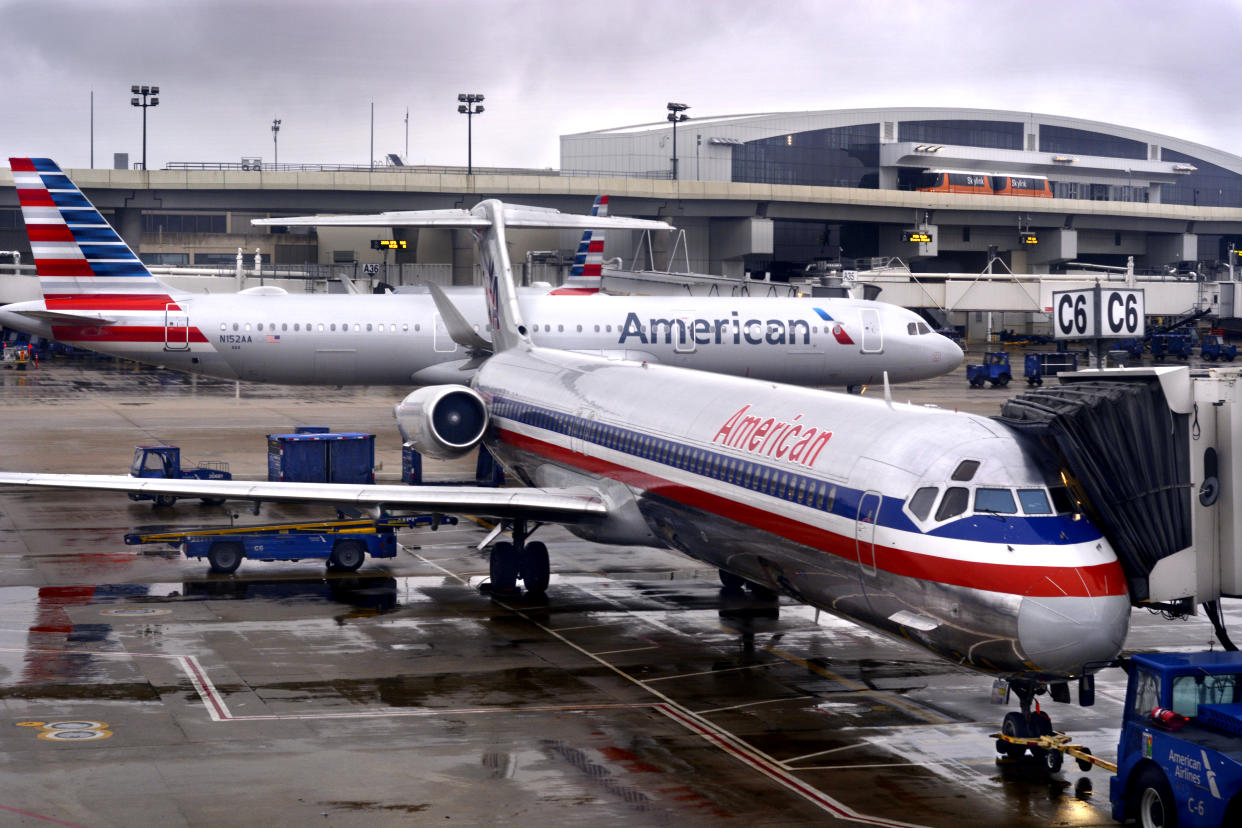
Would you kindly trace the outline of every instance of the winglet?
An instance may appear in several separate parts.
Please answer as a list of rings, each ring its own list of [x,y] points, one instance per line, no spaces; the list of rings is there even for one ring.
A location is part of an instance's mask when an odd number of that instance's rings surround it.
[[[440,286],[434,283],[428,283],[428,288],[438,311],[452,340],[476,353],[492,351],[492,343],[480,335],[448,297]]]

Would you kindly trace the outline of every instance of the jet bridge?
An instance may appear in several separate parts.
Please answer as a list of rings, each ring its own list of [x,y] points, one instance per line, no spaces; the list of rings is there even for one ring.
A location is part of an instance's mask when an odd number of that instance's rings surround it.
[[[1205,603],[1224,642],[1215,602],[1221,597],[1242,597],[1242,400],[1239,396],[1240,369],[1191,370],[1185,367],[1090,370],[1058,375],[1059,384],[1017,395],[1003,406],[999,419],[1042,443],[1070,486],[1113,545],[1127,575],[1132,601],[1137,605],[1190,615],[1196,603]]]

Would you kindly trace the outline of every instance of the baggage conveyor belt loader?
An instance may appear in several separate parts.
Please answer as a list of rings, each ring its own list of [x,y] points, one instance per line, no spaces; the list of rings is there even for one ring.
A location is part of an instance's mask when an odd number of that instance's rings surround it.
[[[235,572],[245,558],[264,561],[315,559],[325,559],[330,570],[356,572],[368,555],[373,558],[395,557],[396,553],[395,531],[426,526],[454,525],[459,521],[455,516],[437,515],[387,516],[376,519],[344,520],[219,528],[202,528],[130,533],[125,535],[125,544],[132,545],[162,543],[179,549],[186,557],[207,558],[212,573],[229,574]]]

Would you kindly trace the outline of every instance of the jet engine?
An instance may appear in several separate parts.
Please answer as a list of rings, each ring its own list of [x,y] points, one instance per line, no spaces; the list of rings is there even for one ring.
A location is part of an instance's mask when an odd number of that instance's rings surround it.
[[[486,430],[489,419],[485,402],[479,394],[472,389],[458,385],[439,385],[423,387],[411,393],[395,406],[394,412],[402,437],[424,456],[444,460],[456,458],[468,452],[478,444]]]

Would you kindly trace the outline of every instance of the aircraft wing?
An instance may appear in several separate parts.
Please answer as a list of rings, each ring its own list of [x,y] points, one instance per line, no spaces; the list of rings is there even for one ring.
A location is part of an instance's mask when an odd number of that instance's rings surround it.
[[[252,224],[257,226],[427,227],[462,229],[478,229],[491,227],[491,220],[468,210],[448,209],[419,211],[396,211],[367,215],[327,215],[253,219]],[[554,209],[504,204],[504,223],[509,228],[532,229],[560,229],[581,230],[594,229],[635,230],[673,230],[672,226],[663,221],[611,216],[564,214]]]
[[[95,475],[0,472],[0,486],[42,487],[174,495],[180,497],[225,498],[235,500],[319,503],[363,507],[410,508],[435,512],[462,513],[498,518],[519,517],[563,523],[604,516],[608,509],[598,491],[588,487],[556,488],[558,489],[336,484],[253,481],[141,478],[124,475]]]

